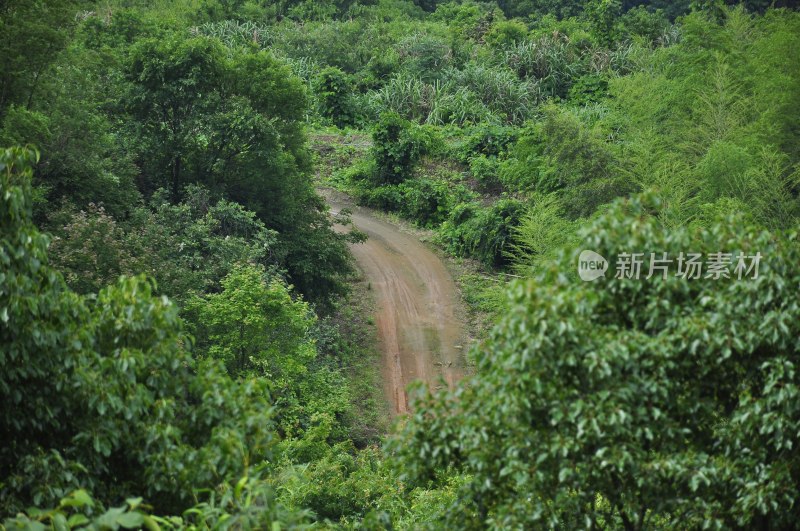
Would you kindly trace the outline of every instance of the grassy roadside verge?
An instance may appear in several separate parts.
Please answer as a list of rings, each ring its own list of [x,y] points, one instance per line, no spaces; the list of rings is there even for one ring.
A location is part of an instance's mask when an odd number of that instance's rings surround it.
[[[344,424],[349,425],[350,437],[356,446],[361,448],[378,443],[382,436],[388,433],[391,421],[390,406],[384,394],[381,372],[381,356],[377,343],[377,331],[373,317],[374,313],[374,302],[367,283],[362,276],[353,279],[350,284],[351,290],[346,301],[329,318],[340,334],[338,352],[342,365],[342,371],[348,381],[352,407]]]

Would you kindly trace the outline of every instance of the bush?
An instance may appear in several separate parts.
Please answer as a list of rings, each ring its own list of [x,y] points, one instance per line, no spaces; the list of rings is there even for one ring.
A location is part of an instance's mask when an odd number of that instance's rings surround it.
[[[403,216],[424,227],[433,227],[443,222],[447,215],[451,206],[451,184],[445,181],[426,178],[418,178],[401,184],[403,198],[400,209]]]
[[[500,122],[501,118],[490,110],[471,90],[459,86],[452,81],[444,82],[437,80],[427,83],[407,74],[403,74],[394,77],[385,85],[368,96],[371,105],[376,113],[394,112],[407,119],[426,124],[439,125],[450,123],[460,125],[490,122]]]
[[[499,268],[504,267],[508,262],[507,252],[512,241],[514,228],[518,225],[524,209],[520,201],[513,199],[501,199],[487,209],[476,203],[461,203],[452,209],[450,216],[440,229],[440,236],[449,251],[459,256],[475,258],[488,266]]]
[[[522,22],[518,20],[497,21],[486,34],[484,38],[486,43],[497,48],[505,48],[513,45],[521,41],[527,36],[528,30],[527,26]]]
[[[513,256],[514,268],[521,276],[531,276],[542,268],[547,260],[555,259],[557,250],[576,239],[576,231],[579,226],[578,222],[566,220],[563,216],[563,207],[557,197],[553,195],[546,196],[537,194],[532,198],[530,206],[521,218],[519,225],[514,228],[514,239],[509,253]]]
[[[500,191],[501,185],[498,176],[499,168],[499,164],[496,157],[488,157],[482,155],[474,157],[470,160],[470,171],[474,177],[478,182],[480,189],[484,192],[490,193]]]
[[[648,10],[645,6],[637,6],[622,15],[619,20],[622,34],[627,37],[639,37],[645,39],[649,44],[656,43],[666,33],[670,26],[669,22],[660,9],[653,12]]]
[[[374,158],[366,158],[357,161],[351,165],[335,172],[332,176],[332,181],[348,186],[348,185],[358,189],[367,187],[376,180],[377,169]]]
[[[398,213],[405,218],[422,227],[433,228],[445,221],[453,205],[470,198],[472,193],[462,185],[454,185],[446,180],[424,177],[417,177],[396,185],[392,184],[387,185],[375,186],[366,181],[362,181],[355,186],[355,195],[359,204],[386,211]]]
[[[565,98],[573,79],[583,71],[583,61],[579,52],[574,45],[565,35],[555,33],[530,40],[523,40],[507,48],[504,53],[502,63],[521,78],[536,82],[541,92],[541,98],[554,97]]]
[[[222,525],[246,529],[272,529],[277,528],[302,529],[309,525],[311,514],[304,510],[289,510],[278,501],[274,486],[267,480],[245,476],[237,481],[223,484],[208,499],[184,511],[182,516],[157,516],[148,513],[151,507],[140,498],[128,498],[122,506],[105,509],[104,504],[82,489],[75,490],[60,500],[57,506],[51,509],[32,507],[3,522],[4,529],[27,530],[56,529],[60,530],[99,529],[109,530],[130,529],[166,530],[191,529],[219,529]]]
[[[173,206],[164,200],[165,192],[154,195],[149,206],[135,209],[131,220],[123,226],[106,214],[102,208],[91,207],[77,213],[67,208],[53,214],[51,218],[56,236],[49,249],[50,262],[63,273],[70,288],[82,294],[95,292],[113,282],[121,275],[133,275],[143,271],[152,275],[159,287],[159,294],[164,294],[180,304],[198,293],[217,292],[220,288],[220,282],[236,262],[253,262],[275,270],[283,257],[277,248],[277,235],[265,227],[252,212],[235,203],[223,200],[212,200],[207,190],[196,186],[186,187],[186,201]]]
[[[599,102],[608,95],[609,84],[607,79],[601,75],[591,74],[593,75],[585,75],[577,79],[575,83],[570,88],[568,98],[570,102],[580,105],[585,105]]]
[[[514,127],[486,124],[482,124],[471,129],[467,135],[463,144],[459,150],[459,154],[462,161],[467,161],[473,156],[477,155],[494,156],[496,157],[502,155],[508,148],[512,144],[516,141],[519,133],[519,129]]]
[[[322,116],[329,119],[339,128],[355,125],[358,120],[358,110],[354,97],[353,83],[351,77],[336,67],[328,67],[321,71],[316,78],[314,86],[319,111]]]
[[[386,53],[373,56],[364,69],[359,72],[358,86],[360,90],[376,89],[386,83],[399,69],[400,62],[399,55],[393,48]]]
[[[432,137],[429,133],[418,126],[402,118],[395,113],[388,113],[382,116],[373,132],[373,154],[377,168],[377,177],[379,182],[389,184],[398,184],[409,177],[418,161],[431,145],[433,141]]]
[[[529,118],[540,99],[538,84],[518,79],[511,70],[505,67],[489,67],[471,63],[462,70],[451,69],[447,74],[447,79],[456,86],[466,88],[475,95],[476,99],[484,105],[493,113],[501,117],[508,124],[518,124]]]
[[[411,75],[424,81],[430,81],[440,78],[443,71],[453,64],[453,50],[443,39],[427,34],[418,33],[410,36],[399,43],[397,48],[402,68]]]
[[[611,149],[602,136],[602,132],[585,123],[577,113],[550,106],[545,109],[542,121],[527,129],[517,142],[508,161],[501,166],[500,179],[504,184],[531,189],[543,194],[557,192],[562,198],[566,217],[573,219],[591,215],[599,206],[636,189],[636,185],[627,180],[623,174],[615,170],[617,162]]]
[[[430,121],[437,106],[449,87],[444,87],[440,82],[426,83],[416,77],[405,74],[392,77],[383,87],[369,94],[370,103],[377,115],[393,112],[407,119],[422,123]]]
[[[390,212],[397,212],[401,209],[403,202],[403,191],[396,185],[389,185],[375,186],[365,182],[356,190],[357,198],[359,204],[373,208]]]

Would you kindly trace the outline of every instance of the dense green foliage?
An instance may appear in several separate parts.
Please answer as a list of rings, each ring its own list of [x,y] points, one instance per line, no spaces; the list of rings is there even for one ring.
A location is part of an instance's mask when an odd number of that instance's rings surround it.
[[[3,350],[2,403],[2,462],[4,512],[20,508],[20,501],[49,502],[82,485],[104,499],[114,499],[127,492],[140,492],[163,510],[178,510],[191,499],[192,488],[211,488],[224,478],[242,474],[247,463],[267,458],[275,441],[265,380],[231,381],[215,363],[196,363],[186,349],[189,340],[183,332],[176,306],[167,299],[153,296],[151,283],[142,277],[124,277],[91,298],[82,297],[67,289],[60,274],[49,266],[46,254],[47,238],[32,225],[29,198],[31,152],[8,150],[2,158],[2,259],[4,264],[2,291]]]
[[[0,513],[5,529],[135,528],[552,529],[793,529],[799,520],[800,258],[800,15],[781,1],[498,0],[494,2],[421,0],[112,0],[0,1],[0,147],[0,166]],[[331,217],[316,185],[338,187],[366,206],[395,213],[422,228],[445,253],[481,264],[464,298],[493,325],[469,353],[472,374],[447,393],[418,390],[410,417],[386,434],[368,316],[347,245],[363,240],[344,214]],[[612,278],[584,282],[576,277],[577,256],[586,248],[611,258],[635,252],[763,255],[758,279]]]
[[[153,295],[153,283],[142,276],[121,277],[95,294],[79,295],[68,288],[60,273],[51,268],[46,251],[49,239],[33,226],[30,199],[34,152],[22,149],[5,150],[0,163],[2,174],[2,287],[0,301],[2,325],[2,412],[0,428],[4,442],[0,456],[4,513],[22,509],[26,503],[51,504],[64,497],[58,513],[28,513],[40,519],[66,518],[71,507],[84,516],[140,522],[144,516],[125,516],[125,508],[104,513],[84,494],[70,494],[76,487],[88,488],[101,503],[114,503],[132,491],[147,496],[148,506],[162,514],[179,514],[196,502],[198,494],[251,473],[257,478],[237,485],[234,498],[210,499],[184,515],[187,523],[206,518],[211,524],[229,513],[237,520],[267,523],[301,521],[306,512],[284,510],[269,482],[258,478],[273,468],[308,459],[337,441],[345,451],[352,446],[345,423],[353,416],[349,386],[335,361],[325,359],[336,344],[336,328],[317,322],[307,303],[292,299],[284,281],[254,265],[235,266],[220,282],[223,291],[187,300],[185,311],[199,339],[194,351],[177,306],[164,296]],[[108,216],[98,213],[84,233],[110,223]],[[178,520],[161,521],[161,525],[184,525]],[[164,206],[174,214],[189,209]],[[74,278],[83,278],[81,270],[71,269]],[[88,277],[87,282],[101,282],[104,277]],[[247,503],[240,499],[247,482]],[[81,525],[82,518],[72,515],[74,525]],[[98,248],[110,246],[108,241],[99,240]],[[318,351],[317,337],[326,338]],[[75,222],[87,225],[85,215]],[[129,502],[133,510],[141,502]]]
[[[352,271],[345,247],[346,236],[336,234],[309,179],[310,161],[302,125],[308,104],[306,86],[267,51],[233,42],[228,45],[205,35],[188,36],[182,20],[159,20],[147,11],[119,9],[102,16],[94,11],[75,13],[76,5],[61,2],[47,7],[56,19],[45,21],[62,37],[49,48],[63,48],[56,62],[13,66],[3,80],[24,82],[31,75],[38,77],[36,90],[22,99],[8,95],[0,109],[2,145],[34,143],[45,155],[34,174],[35,219],[48,218],[62,200],[80,210],[98,204],[119,226],[134,217],[142,195],[149,203],[160,188],[170,191],[155,201],[182,202],[194,185],[203,185],[215,197],[234,201],[253,211],[269,230],[277,232],[272,252],[289,279],[310,301],[329,306],[345,292],[344,280]],[[15,24],[16,29],[32,23],[37,14],[13,5],[6,7],[19,20],[3,18],[3,23]]]
[[[184,203],[170,204],[162,193],[154,196],[149,207],[136,207],[127,223],[120,223],[106,213],[102,207],[91,205],[85,210],[77,211],[68,207],[51,214],[54,237],[49,249],[52,260],[57,264],[72,289],[83,294],[95,292],[120,276],[146,272],[156,280],[161,292],[180,302],[185,302],[193,294],[218,291],[222,279],[236,262],[251,262],[276,269],[284,258],[279,252],[275,232],[268,229],[256,216],[239,205],[225,200],[213,201],[205,189],[189,186]]]
[[[396,447],[410,476],[417,482],[458,472],[469,478],[460,499],[445,515],[449,527],[471,527],[488,522],[497,527],[620,527],[637,530],[662,525],[675,528],[718,527],[792,527],[796,521],[798,418],[798,305],[800,245],[797,234],[771,234],[737,216],[723,216],[706,229],[667,229],[650,214],[660,207],[657,199],[647,197],[618,204],[579,235],[583,244],[607,257],[615,257],[644,245],[676,257],[687,248],[703,253],[726,252],[763,255],[758,280],[659,278],[649,280],[610,278],[593,283],[580,282],[571,274],[579,251],[567,252],[534,279],[514,284],[509,293],[509,309],[476,359],[478,376],[453,398],[425,399]]]

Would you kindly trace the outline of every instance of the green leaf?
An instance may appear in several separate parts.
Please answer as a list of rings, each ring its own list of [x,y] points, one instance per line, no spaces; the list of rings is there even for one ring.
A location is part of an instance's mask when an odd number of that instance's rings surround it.
[[[67,520],[67,524],[69,528],[73,528],[84,525],[89,523],[89,519],[85,515],[81,514],[74,514]]]
[[[140,506],[143,500],[143,498],[139,497],[135,498],[130,498],[126,499],[126,503],[127,503],[131,510],[133,510]]]
[[[69,496],[61,500],[60,507],[73,507],[77,508],[94,506],[94,502],[88,493],[85,490],[81,489],[74,492]]]
[[[53,527],[55,531],[68,531],[69,528],[67,520],[62,513],[56,513],[53,517],[52,521],[53,523]]]
[[[237,483],[234,492],[235,499],[240,499],[242,491],[248,480],[247,476],[243,476]]]
[[[144,518],[142,514],[138,512],[128,512],[118,517],[116,521],[121,526],[127,529],[131,529],[138,528],[142,526],[144,522]]]

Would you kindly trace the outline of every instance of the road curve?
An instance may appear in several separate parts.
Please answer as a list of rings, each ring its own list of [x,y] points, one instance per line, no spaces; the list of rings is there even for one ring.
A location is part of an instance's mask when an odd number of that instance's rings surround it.
[[[423,380],[433,390],[445,385],[452,386],[464,375],[463,343],[465,336],[464,328],[457,316],[459,297],[453,280],[442,260],[414,236],[404,232],[394,225],[373,216],[368,209],[350,206],[334,193],[326,193],[332,212],[337,213],[343,208],[351,209],[353,225],[369,236],[365,243],[350,245],[351,252],[375,295],[377,306],[376,322],[381,350],[383,354],[383,377],[386,393],[396,414],[406,413],[408,409],[407,385],[416,380]]]

